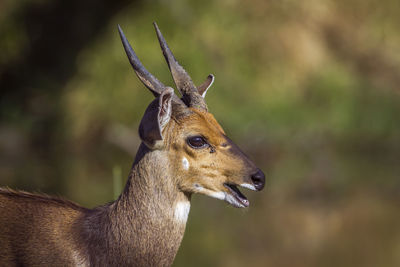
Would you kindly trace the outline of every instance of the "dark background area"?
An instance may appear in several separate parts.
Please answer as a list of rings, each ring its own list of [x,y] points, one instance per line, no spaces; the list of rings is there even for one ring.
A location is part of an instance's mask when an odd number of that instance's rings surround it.
[[[261,193],[245,192],[252,204],[245,210],[235,209],[222,202],[202,196],[194,196],[185,236],[174,266],[399,266],[400,262],[400,110],[400,2],[392,0],[308,1],[244,1],[234,0],[212,1],[79,1],[33,0],[20,1],[4,0],[0,4],[0,186],[64,196],[87,207],[93,207],[114,199],[125,182],[139,142],[137,127],[144,110],[153,97],[136,78],[127,60],[115,26],[119,23],[145,66],[168,86],[173,84],[161,52],[151,23],[156,20],[176,56],[198,85],[211,72],[217,77],[206,98],[209,108],[230,136],[267,174],[267,189]]]

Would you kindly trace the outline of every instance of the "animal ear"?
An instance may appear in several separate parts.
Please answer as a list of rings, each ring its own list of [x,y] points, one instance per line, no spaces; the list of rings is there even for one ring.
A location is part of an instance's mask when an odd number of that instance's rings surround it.
[[[171,117],[172,109],[172,102],[171,102],[174,92],[173,88],[167,87],[158,97],[149,104],[141,121],[139,128],[139,135],[142,141],[151,149],[157,149],[163,145],[163,137],[162,132],[165,127],[168,123]]]
[[[208,89],[210,88],[214,81],[214,75],[210,74],[206,79],[206,81],[201,84],[201,85],[197,87],[199,93],[204,99]]]

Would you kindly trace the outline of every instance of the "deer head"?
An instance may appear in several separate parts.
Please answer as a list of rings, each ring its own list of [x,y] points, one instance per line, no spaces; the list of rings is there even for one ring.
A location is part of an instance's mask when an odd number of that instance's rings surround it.
[[[210,74],[202,85],[196,87],[188,74],[177,61],[168,46],[156,23],[153,24],[155,28],[160,45],[176,86],[181,95],[180,99],[171,87],[166,86],[144,68],[125,36],[122,29],[118,26],[121,39],[130,62],[137,76],[153,94],[155,98],[147,108],[139,126],[139,136],[151,154],[155,151],[162,152],[164,156],[168,158],[169,169],[173,172],[171,176],[178,190],[189,196],[193,193],[199,193],[226,201],[235,207],[249,207],[249,200],[239,191],[238,186],[245,187],[252,190],[262,190],[265,184],[265,177],[263,173],[226,135],[222,128],[208,109],[204,99],[207,91],[214,81],[214,76]]]

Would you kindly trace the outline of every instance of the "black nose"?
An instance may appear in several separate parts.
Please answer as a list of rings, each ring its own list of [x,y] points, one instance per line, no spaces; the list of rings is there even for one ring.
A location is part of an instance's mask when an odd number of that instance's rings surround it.
[[[265,185],[265,176],[263,172],[259,169],[258,169],[256,173],[251,176],[251,179],[256,189],[259,191],[263,189]]]

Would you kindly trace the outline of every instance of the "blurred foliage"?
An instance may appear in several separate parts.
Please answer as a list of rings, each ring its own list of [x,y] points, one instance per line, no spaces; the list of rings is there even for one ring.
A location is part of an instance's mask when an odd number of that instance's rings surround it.
[[[113,199],[113,183],[118,184],[119,170],[127,177],[139,140],[136,130],[141,117],[152,96],[135,77],[122,48],[116,28],[120,24],[145,66],[168,85],[173,84],[158,45],[151,23],[156,20],[176,56],[198,85],[211,71],[217,78],[207,97],[209,108],[230,135],[268,174],[268,189],[261,193],[248,193],[252,205],[245,211],[230,208],[224,203],[201,196],[194,197],[185,237],[174,266],[400,266],[400,205],[400,94],[400,2],[395,0],[301,1],[226,0],[218,1],[107,1],[5,0],[0,3],[0,89],[0,184],[22,189],[60,194],[86,206],[94,206]]]

